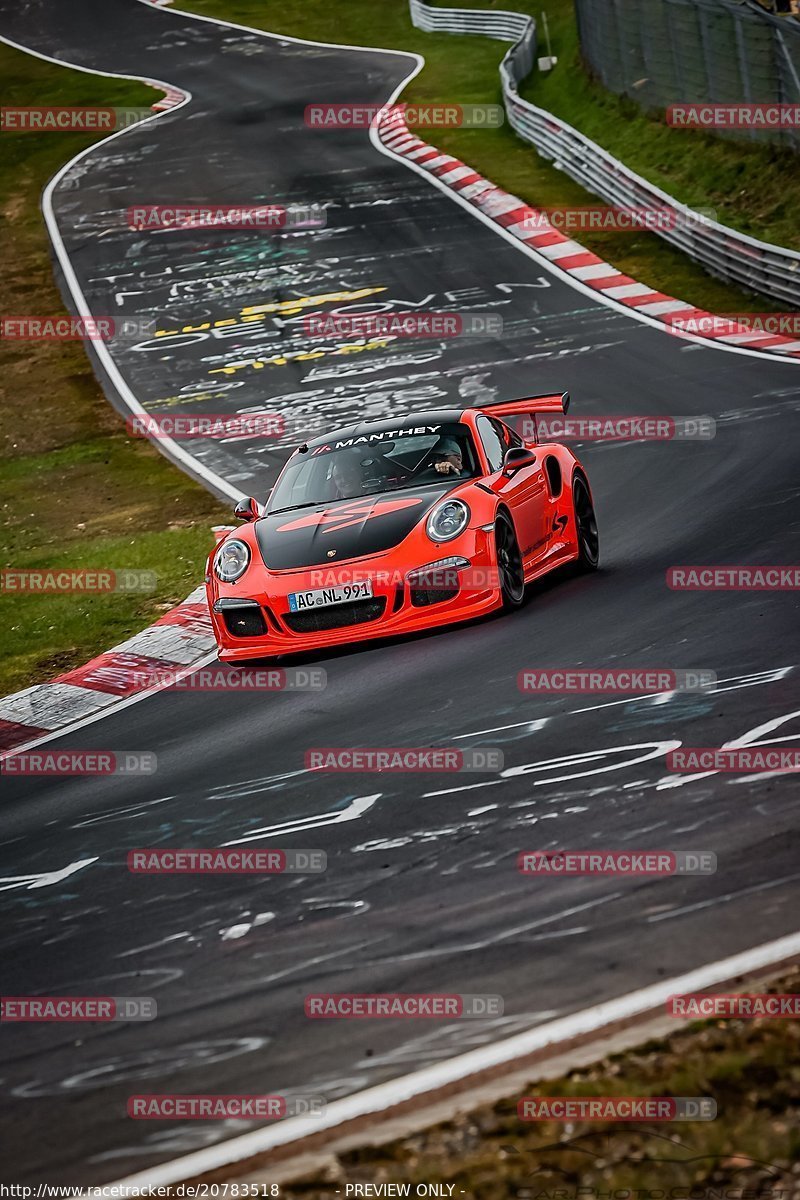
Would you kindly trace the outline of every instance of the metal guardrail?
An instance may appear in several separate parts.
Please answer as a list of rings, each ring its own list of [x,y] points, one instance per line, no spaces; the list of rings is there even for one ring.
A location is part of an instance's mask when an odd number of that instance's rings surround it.
[[[536,56],[537,36],[535,18],[512,12],[437,8],[418,0],[408,0],[413,25],[428,32],[478,34],[514,43],[499,65],[507,119],[516,133],[578,183],[613,206],[667,213],[666,223],[653,228],[653,232],[699,262],[711,275],[794,307],[800,306],[800,252],[758,240],[723,225],[681,203],[634,172],[568,123],[519,97],[518,85],[532,70]]]

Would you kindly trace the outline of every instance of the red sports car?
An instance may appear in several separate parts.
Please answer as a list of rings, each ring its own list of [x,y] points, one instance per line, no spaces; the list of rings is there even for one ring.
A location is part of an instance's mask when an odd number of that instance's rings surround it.
[[[566,445],[538,438],[537,414],[566,413],[570,397],[564,393],[358,424],[304,444],[291,455],[263,509],[253,498],[239,502],[235,514],[248,524],[222,538],[209,559],[206,576],[208,601],[221,659],[238,662],[430,628],[522,604],[526,584],[567,562],[589,571],[598,567],[598,534],[591,491],[584,468]]]

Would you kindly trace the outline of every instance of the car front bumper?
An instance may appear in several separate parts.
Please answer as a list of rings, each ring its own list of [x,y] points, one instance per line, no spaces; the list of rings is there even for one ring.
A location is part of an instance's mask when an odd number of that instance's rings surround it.
[[[206,589],[220,660],[234,662],[295,653],[407,634],[477,617],[500,607],[502,602],[494,558],[494,540],[485,529],[469,530],[454,542],[422,548],[417,566],[388,565],[391,556],[329,567],[307,568],[300,572],[269,573],[262,570],[244,577],[247,585],[240,593],[236,585],[223,585],[213,577]],[[290,612],[289,593],[367,578],[372,582],[372,597],[300,612]],[[465,558],[470,564],[465,570],[446,569],[447,588],[421,586],[413,580],[414,572],[428,566],[430,562],[453,557]],[[423,585],[441,583],[442,574],[421,580]]]

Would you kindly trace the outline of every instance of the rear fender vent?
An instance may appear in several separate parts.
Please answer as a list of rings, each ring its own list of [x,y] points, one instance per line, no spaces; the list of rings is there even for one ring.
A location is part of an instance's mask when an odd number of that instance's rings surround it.
[[[563,482],[561,467],[557,459],[553,455],[549,455],[545,458],[544,467],[549,491],[551,498],[555,499],[559,497],[561,493]]]

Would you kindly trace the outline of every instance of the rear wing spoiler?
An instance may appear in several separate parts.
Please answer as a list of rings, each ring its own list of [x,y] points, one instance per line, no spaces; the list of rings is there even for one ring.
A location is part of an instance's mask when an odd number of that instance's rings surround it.
[[[570,395],[568,391],[558,394],[546,394],[509,401],[505,401],[481,405],[481,411],[488,412],[498,417],[519,416],[542,413],[557,413],[566,414],[570,404]]]
[[[566,414],[570,404],[570,394],[566,391],[559,394],[547,394],[481,405],[479,410],[500,418],[530,445],[538,444],[540,432],[537,417],[546,414]],[[548,432],[545,436],[546,441],[553,440]]]

